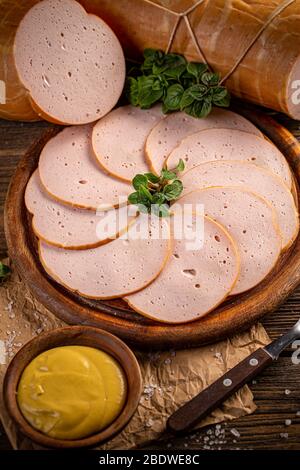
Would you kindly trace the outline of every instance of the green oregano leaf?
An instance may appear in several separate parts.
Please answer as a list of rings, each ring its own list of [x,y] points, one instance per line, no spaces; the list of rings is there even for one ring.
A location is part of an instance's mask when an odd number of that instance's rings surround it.
[[[147,109],[151,107],[155,103],[161,99],[163,95],[163,88],[161,83],[156,77],[152,76],[142,76],[137,78],[138,86],[138,98],[139,106],[143,109]]]
[[[145,173],[145,175],[144,175],[148,180],[149,181],[154,184],[158,183],[160,179],[160,177],[152,173]]]
[[[140,186],[147,186],[148,182],[148,179],[146,175],[141,174],[137,174],[133,179],[132,182],[132,186],[133,184],[134,189],[139,190]]]
[[[184,171],[185,167],[185,163],[184,163],[183,159],[180,159],[178,165],[177,163],[176,169],[179,173],[180,172]]]
[[[200,80],[200,79],[204,72],[205,72],[209,69],[208,68],[207,64],[201,63],[189,62],[191,63],[188,63],[186,68],[188,73],[194,77],[198,80]]]
[[[176,177],[177,176],[175,172],[167,170],[168,169],[163,169],[161,173],[163,179],[168,180],[174,180]]]
[[[139,105],[138,92],[138,84],[137,79],[136,79],[132,77],[128,77],[126,81],[125,90],[126,96],[128,97],[130,104],[134,106],[138,106]]]
[[[182,85],[178,84],[174,84],[169,87],[167,91],[167,94],[164,100],[164,104],[167,109],[172,111],[179,110],[181,101],[184,91]]]
[[[152,199],[152,195],[148,188],[145,186],[143,186],[141,185],[138,190],[138,191],[140,198],[140,202],[145,203],[147,203],[149,200],[151,203]]]
[[[176,199],[179,197],[183,189],[183,185],[181,181],[179,180],[175,180],[170,184],[165,186],[163,191],[166,198],[169,201]]]
[[[161,205],[165,203],[166,199],[165,195],[162,193],[155,193],[152,198],[152,203],[157,205]]]
[[[139,203],[139,199],[140,197],[138,192],[135,192],[131,193],[128,197],[128,202],[131,204],[137,204]]]
[[[224,89],[226,90],[226,94],[224,90],[224,94],[223,98],[218,97],[213,95],[213,99],[212,97],[213,102],[216,106],[223,107],[228,107],[230,104],[230,96],[227,90],[228,89]]]
[[[11,271],[9,267],[1,262],[0,263],[0,279],[2,280],[4,279],[9,275]]]
[[[151,209],[152,214],[153,214],[159,217],[169,217],[170,215],[170,210],[168,205],[166,204],[159,205],[155,204],[154,204]]]

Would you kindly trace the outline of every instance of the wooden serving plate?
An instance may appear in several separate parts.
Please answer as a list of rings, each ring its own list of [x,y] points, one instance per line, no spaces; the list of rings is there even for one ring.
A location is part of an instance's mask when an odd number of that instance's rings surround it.
[[[122,300],[104,301],[88,300],[63,288],[48,277],[38,259],[35,240],[24,202],[24,191],[29,178],[37,165],[40,152],[47,141],[58,132],[59,128],[46,129],[41,140],[33,145],[20,162],[10,184],[5,207],[5,230],[10,256],[21,274],[38,300],[58,317],[70,324],[95,326],[104,329],[141,348],[172,348],[191,347],[223,339],[231,334],[248,327],[268,312],[275,310],[300,283],[300,235],[289,250],[281,256],[275,268],[264,281],[247,293],[230,298],[217,309],[200,320],[180,325],[169,325],[156,322],[136,314]],[[273,141],[284,154],[292,168],[295,179],[295,192],[300,203],[298,185],[300,181],[300,145],[290,132],[271,118],[257,110],[240,107],[236,110],[252,121]]]

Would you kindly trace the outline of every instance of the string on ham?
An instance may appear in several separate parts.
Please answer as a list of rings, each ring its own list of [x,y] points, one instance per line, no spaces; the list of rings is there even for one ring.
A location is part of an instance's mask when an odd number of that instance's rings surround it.
[[[202,62],[206,63],[212,72],[212,69],[206,58],[205,54],[202,49],[198,41],[189,19],[188,15],[201,5],[206,0],[200,0],[183,12],[176,12],[165,6],[157,3],[152,0],[143,0],[144,2],[149,4],[173,15],[177,18],[171,32],[168,44],[165,50],[165,53],[169,53],[172,47],[177,31],[183,17],[189,33],[200,58]],[[274,20],[278,16],[289,6],[297,0],[284,0],[270,15],[262,25],[244,50],[230,69],[220,81],[220,85],[227,81],[229,77],[233,74],[261,35]]]

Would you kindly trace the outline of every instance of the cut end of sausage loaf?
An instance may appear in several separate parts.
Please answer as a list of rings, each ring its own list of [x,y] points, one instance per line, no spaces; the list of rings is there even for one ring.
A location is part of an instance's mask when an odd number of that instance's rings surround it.
[[[82,124],[92,122],[107,114],[115,105],[119,98],[123,88],[125,77],[125,62],[122,50],[118,40],[110,28],[98,17],[87,14],[81,5],[73,0],[44,0],[30,9],[21,22],[17,31],[14,44],[14,56],[19,78],[28,91],[33,103],[33,107],[38,109],[42,117],[54,122],[70,124]]]

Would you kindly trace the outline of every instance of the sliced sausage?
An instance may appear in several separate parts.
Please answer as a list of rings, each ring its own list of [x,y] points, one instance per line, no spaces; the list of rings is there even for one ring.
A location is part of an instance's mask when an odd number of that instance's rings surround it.
[[[267,140],[236,129],[210,129],[195,133],[187,137],[181,142],[177,148],[173,150],[167,159],[166,164],[168,168],[174,168],[181,157],[184,161],[186,170],[207,161],[220,160],[244,160],[266,168],[270,170],[282,178],[290,189],[292,182],[291,173],[287,161],[281,152],[271,143]]]
[[[146,139],[150,131],[156,123],[162,120],[164,116],[159,105],[147,110],[140,109],[130,105],[121,107],[113,111],[95,125],[92,136],[93,148],[96,157],[102,167],[110,174],[126,182],[130,182],[136,174],[149,172],[149,168],[145,159],[144,151]]]
[[[25,193],[25,203],[28,210],[33,216],[32,222],[33,230],[37,237],[52,245],[69,249],[85,249],[91,247],[95,247],[106,243],[116,238],[127,230],[128,225],[133,222],[135,217],[129,214],[129,210],[128,206],[103,212],[92,211],[74,208],[58,202],[49,196],[42,188],[39,176],[37,169],[31,177],[27,185]]]
[[[299,219],[298,214],[293,197],[287,186],[274,174],[269,171],[248,162],[234,161],[214,161],[201,164],[186,172],[181,178],[184,186],[183,195],[191,192],[197,189],[214,186],[235,186],[250,190],[262,196],[273,205],[276,211],[278,222],[282,235],[282,239],[283,249],[287,249],[293,242],[297,236],[299,229]]]
[[[14,59],[20,81],[28,91],[34,108],[40,116],[50,121],[63,124],[82,124],[92,122],[107,114],[117,103],[123,88],[125,77],[125,62],[123,52],[116,36],[103,20],[94,15],[87,14],[83,7],[74,0],[43,0],[29,10],[20,23],[16,33],[14,44]]]
[[[197,204],[203,205],[204,214],[209,216],[224,226],[236,241],[241,259],[241,267],[237,283],[230,294],[238,294],[253,288],[265,278],[275,265],[280,255],[282,242],[275,209],[266,200],[254,193],[241,188],[229,187],[214,187],[194,191],[180,198],[172,208],[176,206],[177,210],[192,211],[197,210]]]
[[[91,136],[92,128],[89,124],[85,126],[75,126],[67,128],[49,141],[44,148],[40,156],[39,165],[39,173],[42,185],[49,194],[59,201],[81,208],[93,209],[118,207],[122,202],[120,198],[125,202],[132,191],[132,187],[126,183],[115,179],[103,172],[97,163],[92,152],[91,145]]]
[[[204,233],[202,249],[189,250],[185,239],[174,240],[172,254],[165,268],[156,280],[146,288],[137,293],[125,298],[129,305],[137,312],[160,322],[175,323],[182,323],[198,319],[217,307],[227,296],[235,285],[239,271],[239,256],[234,242],[226,230],[207,216],[204,220]],[[192,223],[195,224],[196,215]]]
[[[151,283],[159,274],[165,265],[170,253],[170,235],[168,222],[155,216],[150,220],[147,215],[141,215],[136,222],[129,227],[128,234],[99,247],[85,250],[68,250],[51,246],[40,240],[39,251],[40,259],[47,273],[59,283],[71,290],[90,298],[107,299],[120,297],[139,290]]]
[[[249,121],[242,116],[231,111],[215,108],[207,118],[201,119],[194,118],[183,112],[179,112],[168,115],[165,120],[160,122],[153,128],[148,137],[146,143],[146,154],[150,167],[154,172],[159,174],[164,164],[165,160],[174,148],[178,146],[184,138],[194,133],[205,129],[216,128],[238,129],[262,137],[262,133]]]

